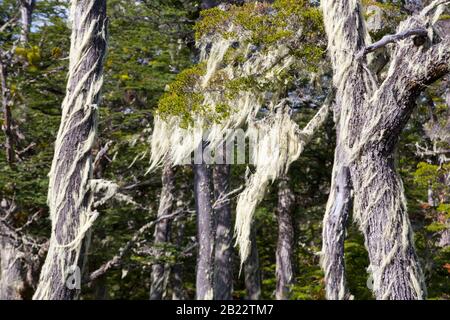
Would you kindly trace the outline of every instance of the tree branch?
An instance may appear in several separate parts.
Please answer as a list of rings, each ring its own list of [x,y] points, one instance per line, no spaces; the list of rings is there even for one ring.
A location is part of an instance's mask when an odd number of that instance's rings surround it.
[[[355,58],[360,59],[367,55],[367,54],[387,45],[387,44],[394,43],[412,36],[419,36],[426,37],[428,33],[426,29],[420,28],[408,30],[392,35],[386,35],[378,41],[368,46],[359,52]]]
[[[119,249],[119,253],[112,258],[90,274],[87,279],[86,283],[89,283],[97,279],[111,269],[117,267],[122,263],[123,259],[128,252],[132,249],[135,244],[144,233],[155,225],[162,220],[172,219],[187,211],[185,210],[178,210],[173,213],[163,216],[162,216],[144,225],[138,230],[137,230],[133,236],[124,246]]]

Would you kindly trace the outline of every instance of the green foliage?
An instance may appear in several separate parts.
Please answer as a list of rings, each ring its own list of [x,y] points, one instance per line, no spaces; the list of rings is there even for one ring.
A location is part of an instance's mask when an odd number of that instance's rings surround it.
[[[322,16],[319,9],[310,5],[305,1],[277,0],[273,4],[248,2],[241,6],[231,5],[225,9],[217,7],[200,12],[201,18],[194,27],[197,43],[208,42],[220,36],[236,43],[225,52],[223,64],[214,74],[205,89],[200,84],[206,67],[203,63],[182,72],[169,87],[159,102],[157,113],[165,120],[169,116],[179,118],[179,126],[185,128],[193,124],[194,118],[201,117],[206,125],[220,122],[227,118],[233,109],[233,99],[237,98],[240,93],[247,92],[259,93],[284,91],[292,83],[299,71],[303,69],[307,72],[317,72],[320,68],[320,64],[326,50],[316,42],[323,36]],[[231,66],[238,69],[250,58],[251,54],[246,49],[250,46],[262,54],[278,50],[279,46],[286,46],[289,50],[288,54],[281,57],[265,70],[261,70],[260,74],[255,74],[230,78],[224,68]],[[275,78],[266,79],[266,75],[278,66],[282,65],[289,55],[298,59],[298,63],[286,70],[279,72]],[[222,94],[223,99],[221,104],[213,106],[205,105],[203,100],[205,92],[213,92]]]
[[[232,6],[226,11],[216,8],[202,12],[195,28],[196,38],[222,36],[231,40],[246,34],[238,48],[231,47],[226,54],[224,65],[241,65],[248,59],[241,49],[252,43],[261,53],[286,44],[291,46],[289,54],[298,59],[295,70],[282,73],[274,81],[264,82],[262,75],[229,79],[219,71],[213,78],[209,89],[224,92],[224,100],[212,111],[203,104],[205,92],[199,89],[199,82],[205,71],[205,65],[192,65],[195,59],[193,25],[199,14],[199,0],[162,0],[140,1],[108,0],[110,38],[99,119],[99,136],[94,153],[111,140],[112,145],[93,176],[113,180],[138,203],[138,207],[111,202],[99,208],[100,216],[95,223],[87,269],[93,271],[116,254],[141,226],[155,218],[159,202],[160,174],[144,175],[147,169],[147,133],[155,113],[163,117],[180,116],[180,126],[190,126],[194,114],[202,115],[209,124],[227,118],[231,110],[230,101],[243,92],[298,88],[303,89],[311,87],[309,73],[322,71],[325,52],[321,11],[307,1],[278,0],[271,4],[263,3]],[[20,135],[15,144],[19,156],[13,168],[6,163],[3,133],[0,138],[0,200],[14,201],[17,207],[14,216],[15,227],[20,227],[36,212],[41,211],[40,219],[27,228],[27,233],[47,238],[51,229],[47,204],[48,175],[54,151],[53,147],[60,121],[60,106],[65,94],[70,38],[66,0],[37,0],[29,45],[15,48],[13,64],[7,67],[14,123]],[[419,107],[403,133],[398,151],[398,165],[404,181],[409,213],[416,236],[416,246],[425,272],[430,299],[450,299],[450,248],[440,248],[438,244],[450,215],[449,187],[444,178],[450,174],[450,164],[440,164],[435,157],[422,158],[417,155],[415,145],[430,145],[422,125],[428,121],[428,108],[419,100]],[[328,193],[335,138],[331,118],[298,160],[293,164],[290,174],[297,201],[294,214],[295,226],[295,278],[290,299],[325,299],[324,281],[317,253],[321,248],[321,224]],[[151,266],[155,261],[151,254],[153,230],[149,230],[125,258],[120,268],[113,269],[91,286],[83,286],[83,299],[103,298],[97,290],[103,286],[107,289],[107,299],[148,299]],[[263,283],[263,298],[272,299],[276,285],[275,272],[275,255],[277,236],[277,226],[274,213],[277,202],[277,187],[273,184],[256,212],[257,239]],[[356,299],[373,299],[367,285],[368,259],[362,236],[354,224],[350,224],[345,244],[345,254],[348,286]],[[186,232],[179,245],[156,246],[168,253],[162,261],[171,266],[181,264],[184,268],[184,287],[190,299],[195,297],[196,250],[184,255],[183,250],[191,245],[196,233],[195,216],[189,215],[182,220]],[[437,87],[430,87],[427,92],[432,98],[438,123],[444,125],[448,109]],[[191,184],[193,172],[186,168],[177,172],[177,189],[186,188],[185,202],[189,207],[193,207]],[[17,26],[4,28],[0,34],[1,50],[11,50],[20,31]],[[0,0],[0,25],[17,14],[17,0]],[[244,277],[238,277],[239,263],[234,256],[234,298],[245,298]],[[244,182],[246,166],[232,166],[231,190]],[[316,107],[302,105],[296,119],[301,127],[312,117]],[[365,1],[380,6],[391,17],[399,17],[398,7],[386,2]],[[436,206],[427,205],[427,193],[429,185],[436,196]],[[231,23],[239,26],[232,32],[226,27]],[[304,32],[297,38],[294,33],[301,28]],[[315,99],[320,102],[317,91],[312,91]],[[436,146],[445,146],[445,141],[437,141]],[[172,237],[176,234],[177,226],[173,226]],[[444,14],[439,19],[449,19]]]

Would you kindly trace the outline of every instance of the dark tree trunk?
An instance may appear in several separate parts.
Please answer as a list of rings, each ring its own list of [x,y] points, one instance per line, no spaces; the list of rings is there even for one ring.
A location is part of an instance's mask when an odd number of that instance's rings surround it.
[[[251,251],[247,259],[244,263],[244,267],[245,285],[247,294],[246,297],[247,300],[259,300],[261,297],[261,276],[259,262],[259,258],[256,240],[256,232],[253,225],[251,229],[250,239],[251,243]]]
[[[295,203],[295,196],[289,185],[289,177],[286,175],[280,178],[278,186],[278,205],[276,210],[278,226],[278,238],[276,252],[276,300],[285,300],[289,298],[290,293],[294,278],[293,277],[293,253],[294,231],[292,211]]]
[[[98,213],[92,210],[93,196],[91,190],[92,164],[92,146],[96,136],[96,127],[97,111],[102,83],[103,63],[106,52],[106,0],[79,0],[74,3],[72,15],[72,30],[69,73],[66,96],[63,102],[61,123],[55,146],[55,151],[50,174],[48,201],[52,223],[52,230],[49,251],[42,269],[39,284],[33,299],[47,299],[68,300],[76,298],[80,290],[82,269],[85,262],[85,255],[89,245],[89,230]]]
[[[171,281],[172,289],[172,300],[183,300],[187,299],[187,295],[184,288],[184,283],[183,278],[184,268],[182,263],[177,262],[172,268],[172,283]],[[185,235],[185,220],[180,219],[175,220],[176,228],[175,243],[178,250],[182,249],[183,240]]]
[[[214,209],[215,215],[215,240],[214,275],[214,292],[216,300],[228,300],[232,299],[233,284],[232,237],[232,223],[231,208],[229,199],[222,199],[229,191],[230,169],[230,165],[224,164],[218,164],[213,166],[213,176],[214,190],[217,207]]]
[[[194,183],[195,205],[197,214],[198,250],[196,285],[196,294],[197,300],[210,300],[214,298],[214,290],[213,286],[214,268],[213,250],[214,246],[213,217],[213,212],[211,200],[212,195],[211,176],[210,170],[206,164],[194,164]]]
[[[150,300],[161,300],[164,292],[164,285],[166,274],[168,271],[164,263],[159,261],[165,254],[162,246],[168,242],[169,242],[170,230],[170,222],[168,219],[164,219],[156,224],[154,235],[154,244],[156,248],[155,256],[154,258],[158,261],[152,267],[150,296]],[[157,217],[158,218],[169,215],[172,211],[174,207],[175,197],[174,198],[175,186],[174,169],[168,161],[163,167],[162,178],[162,187],[158,212]]]

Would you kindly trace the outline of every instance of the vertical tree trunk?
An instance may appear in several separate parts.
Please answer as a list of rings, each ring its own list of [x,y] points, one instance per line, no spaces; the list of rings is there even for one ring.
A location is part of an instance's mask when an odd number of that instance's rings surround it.
[[[277,213],[278,231],[278,239],[276,251],[276,300],[287,300],[289,297],[294,278],[293,277],[293,253],[294,231],[292,212],[295,202],[295,196],[289,185],[289,177],[286,175],[281,177],[278,184],[278,204],[276,212]]]
[[[0,238],[0,253],[1,257],[0,262],[0,300],[21,300],[25,298],[24,295],[27,285],[26,280],[26,275],[27,271],[25,268],[25,264],[23,261],[25,258],[24,254],[17,249],[17,244],[15,240],[5,235],[7,232],[0,224],[0,231],[2,235]]]
[[[50,174],[48,198],[52,228],[49,250],[41,273],[38,287],[33,299],[74,299],[79,294],[81,270],[85,260],[85,254],[89,246],[88,232],[98,213],[92,210],[92,194],[90,188],[90,182],[92,174],[92,157],[91,150],[96,134],[96,125],[97,111],[102,83],[103,63],[106,52],[106,0],[73,0],[71,9],[72,29],[69,72],[66,96],[63,102],[61,123],[55,145],[55,151]]]
[[[210,170],[206,164],[194,164],[194,184],[195,204],[197,215],[198,249],[198,253],[196,277],[196,294],[197,300],[211,300],[214,296],[213,280],[214,274],[214,266],[213,253],[214,243],[213,220],[213,212],[211,200],[212,192]]]
[[[184,271],[183,264],[177,262],[172,268],[172,283],[171,281],[172,289],[172,300],[185,300],[187,297],[186,293],[184,289],[183,274]],[[176,219],[175,221],[177,226],[176,231],[176,238],[175,243],[178,249],[181,249],[184,237],[185,231],[185,221]]]
[[[249,300],[259,300],[261,297],[261,276],[259,262],[259,258],[256,240],[256,232],[252,226],[250,235],[251,247],[251,251],[247,259],[244,263],[244,267],[245,285],[247,294],[246,299]]]
[[[21,30],[20,40],[19,40],[22,45],[24,45],[28,43],[28,35],[30,30],[32,17],[32,13],[35,5],[35,0],[20,0],[21,20],[22,27]]]
[[[7,75],[6,66],[2,60],[4,58],[0,54],[0,81],[2,98],[3,116],[3,120],[2,129],[5,135],[5,150],[7,163],[11,166],[13,165],[15,159],[14,154],[13,134],[12,129],[11,100],[10,93],[9,89],[7,85]]]
[[[326,296],[328,300],[341,300],[350,298],[346,285],[344,253],[345,230],[351,204],[351,197],[350,174],[348,167],[343,166],[340,160],[340,155],[341,151],[337,148],[335,156],[331,189],[323,224],[323,238],[321,263],[325,274]]]
[[[438,43],[432,44],[430,40],[416,41],[412,39],[396,42],[386,77],[380,85],[369,69],[365,55],[370,39],[366,29],[360,1],[354,0],[322,0],[322,4],[330,54],[333,66],[333,83],[336,89],[336,98],[335,119],[339,135],[337,144],[347,156],[343,165],[349,168],[351,181],[354,192],[354,217],[365,237],[365,242],[370,258],[370,270],[374,280],[373,290],[377,299],[422,299],[427,295],[420,266],[415,252],[412,231],[407,213],[402,182],[394,164],[394,152],[400,133],[406,124],[415,105],[414,100],[424,87],[449,72],[450,51],[449,49],[450,37],[445,37]],[[439,2],[434,2],[431,6],[400,23],[397,32],[403,34],[411,30],[429,30],[433,12]]]
[[[173,266],[171,272],[172,279],[171,283],[172,291],[172,300],[183,300],[187,299],[187,294],[184,288],[184,283],[183,279],[184,275],[184,266],[182,261],[177,261]],[[172,234],[173,243],[176,245],[177,250],[181,253],[183,248],[183,244],[185,237],[185,227],[186,221],[183,215],[175,218],[174,222],[175,230]],[[184,209],[188,207],[188,205],[186,197],[189,186],[183,178],[177,193],[177,210]]]
[[[225,199],[225,201],[218,204],[218,206],[215,210],[215,245],[214,268],[214,292],[216,300],[232,300],[233,285],[232,238],[232,223],[231,208],[229,199]],[[216,201],[222,196],[223,198],[229,191],[230,165],[226,164],[216,164],[213,168],[213,180],[215,197]]]
[[[169,162],[166,162],[163,168],[162,177],[162,187],[157,218],[168,215],[171,213],[174,206],[175,196],[174,198],[175,186],[175,180],[173,168]],[[165,263],[161,262],[157,262],[152,266],[150,300],[162,300],[164,289],[164,282],[166,270]],[[156,224],[154,235],[154,246],[161,246],[169,241],[170,229],[170,222],[168,219],[164,219]],[[156,248],[155,259],[157,260],[162,258],[164,254],[164,249],[160,247]]]
[[[387,159],[373,151],[363,157],[363,161],[356,166],[352,166],[351,171],[352,179],[355,190],[355,204],[357,208],[355,213],[359,220],[360,226],[364,234],[370,260],[370,270],[373,276],[375,296],[379,299],[410,300],[422,298],[425,294],[423,287],[421,270],[415,252],[410,223],[406,209],[406,202],[403,192],[403,185],[399,175],[395,170],[393,158]]]

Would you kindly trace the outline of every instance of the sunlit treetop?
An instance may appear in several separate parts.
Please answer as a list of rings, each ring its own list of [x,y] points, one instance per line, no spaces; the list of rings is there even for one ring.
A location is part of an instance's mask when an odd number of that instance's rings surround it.
[[[272,3],[249,2],[242,5],[225,5],[202,11],[201,18],[194,27],[197,45],[200,49],[202,61],[197,65],[180,73],[176,80],[169,85],[166,92],[160,100],[157,113],[162,119],[172,116],[179,117],[179,126],[186,127],[192,124],[196,116],[203,117],[205,123],[217,123],[222,121],[235,111],[236,100],[244,93],[253,92],[256,97],[268,96],[275,97],[286,95],[289,89],[296,80],[307,77],[318,70],[325,55],[325,43],[321,12],[319,8],[311,5],[308,1],[288,0],[277,0]],[[212,67],[211,58],[220,60],[214,70],[207,70]],[[214,104],[209,98],[205,103],[205,94],[216,97]],[[204,82],[206,73],[208,78],[206,86]]]

